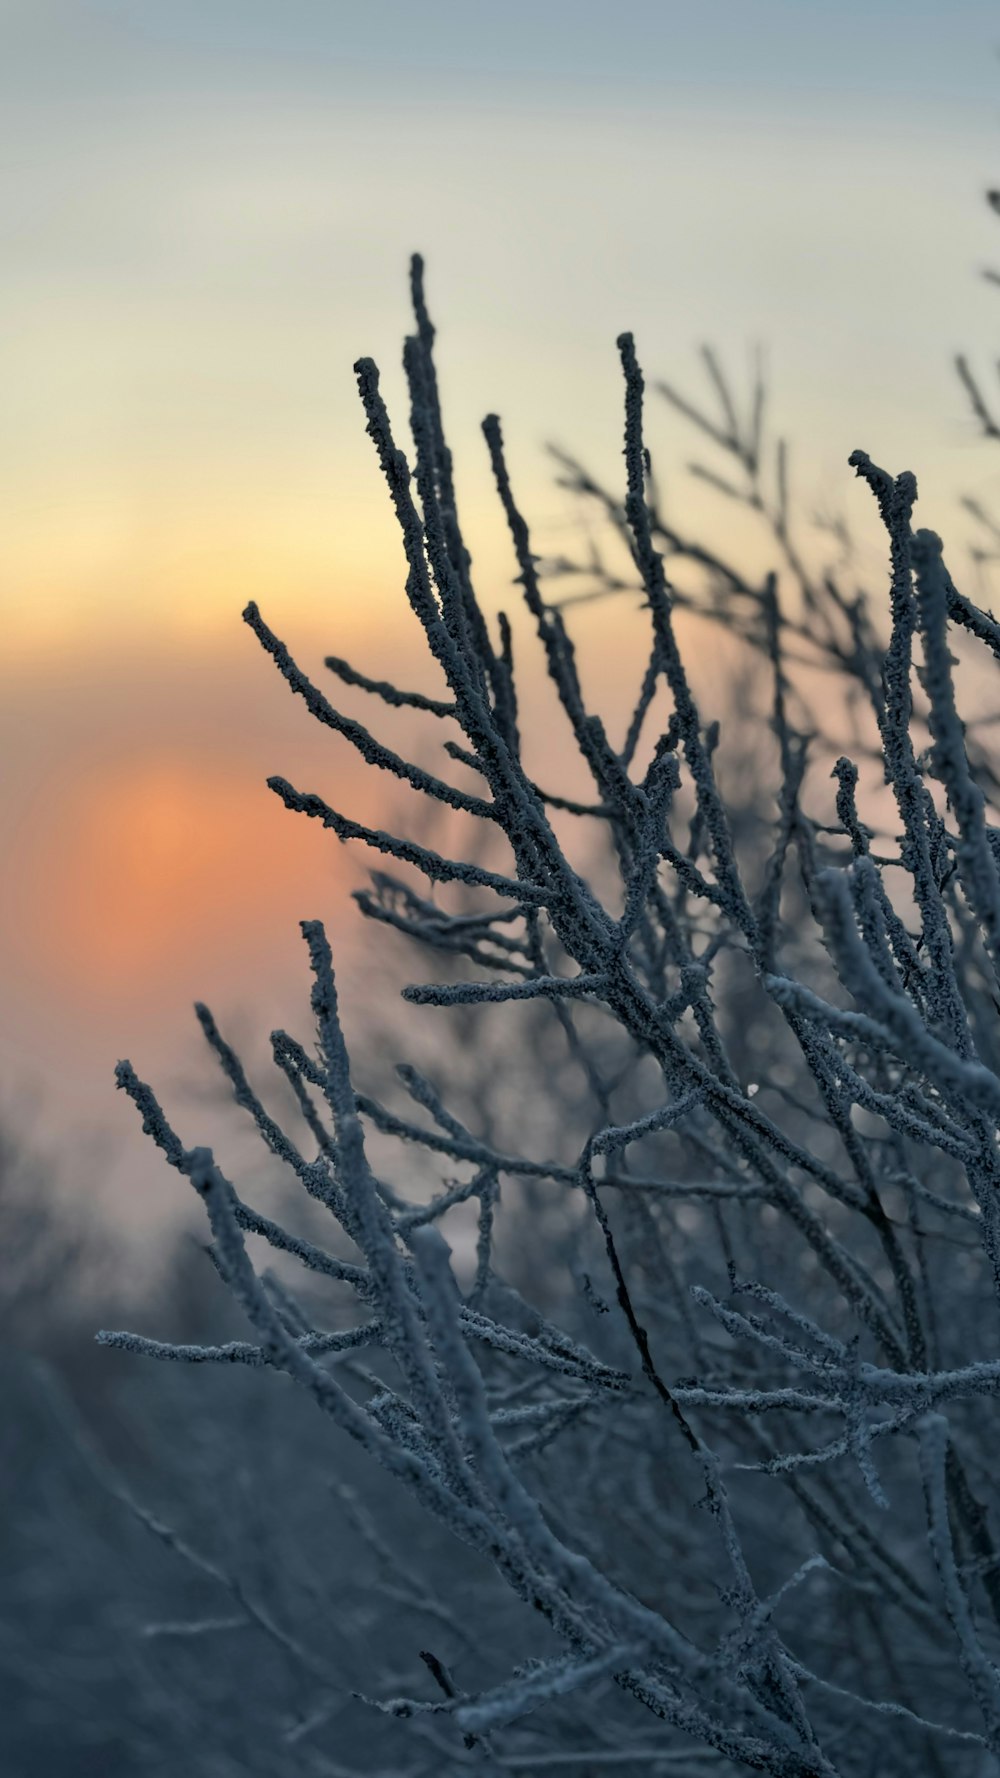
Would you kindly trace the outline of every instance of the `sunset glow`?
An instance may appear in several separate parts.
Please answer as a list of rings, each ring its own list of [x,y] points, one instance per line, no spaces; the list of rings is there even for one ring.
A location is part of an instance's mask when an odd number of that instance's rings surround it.
[[[448,27],[457,62],[434,72],[407,9],[393,8],[395,49],[355,32],[339,60],[320,8],[170,7],[14,5],[15,54],[2,77],[17,150],[0,175],[5,231],[8,354],[0,435],[4,498],[2,683],[8,760],[2,961],[16,1018],[5,1042],[8,1073],[49,1078],[56,1067],[97,1121],[109,1115],[107,1058],[178,1028],[191,997],[210,988],[248,1004],[276,981],[303,912],[320,908],[347,935],[364,859],[282,811],[263,785],[276,769],[337,792],[358,818],[379,821],[388,785],[308,736],[238,619],[251,597],[317,675],[328,650],[377,675],[426,676],[404,595],[401,544],[359,410],[352,361],[373,354],[401,444],[408,442],[399,342],[407,326],[406,256],[425,252],[461,506],[484,608],[517,607],[514,567],[478,429],[486,411],[502,412],[516,487],[539,553],[553,556],[584,543],[596,524],[557,488],[547,440],[569,447],[614,487],[621,473],[617,331],[633,326],[650,376],[699,390],[698,345],[711,339],[744,388],[755,344],[768,348],[775,423],[792,442],[793,493],[804,511],[833,506],[856,528],[862,575],[881,562],[881,540],[845,466],[855,444],[920,471],[922,520],[967,539],[959,496],[984,493],[992,477],[949,365],[956,344],[989,340],[994,297],[972,274],[988,252],[980,196],[995,161],[993,71],[984,66],[977,13],[939,42],[934,20],[879,60],[866,11],[834,43],[813,36],[812,9],[759,8],[759,26],[719,37],[706,16],[663,31],[657,14],[641,69],[595,17],[570,40],[535,20],[536,70]],[[652,408],[653,455],[676,519],[767,565],[743,515],[685,472],[699,442],[665,406]],[[581,654],[612,722],[621,720],[642,622],[581,612]],[[913,93],[934,87],[933,133],[917,118]],[[518,642],[525,685],[538,684],[529,632]],[[559,778],[559,755],[543,734],[539,760]]]

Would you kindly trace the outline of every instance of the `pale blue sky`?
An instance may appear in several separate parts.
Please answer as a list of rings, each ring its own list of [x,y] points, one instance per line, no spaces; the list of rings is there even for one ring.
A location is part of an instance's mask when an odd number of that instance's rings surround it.
[[[723,87],[742,93],[828,94],[838,108],[870,93],[906,99],[934,95],[961,108],[969,96],[968,58],[978,62],[1000,36],[995,8],[985,0],[868,0],[842,0],[834,7],[812,0],[634,0],[624,8],[600,0],[506,0],[505,4],[480,4],[475,0],[381,0],[379,5],[310,0],[80,0],[75,4],[8,0],[7,11],[27,58],[37,54],[57,83],[67,55],[93,78],[101,65],[110,85],[118,72],[165,53],[202,71],[263,68],[269,77],[318,82],[390,79],[394,86],[429,81],[437,87],[465,77],[529,92],[543,82],[547,94],[586,85],[703,93]]]

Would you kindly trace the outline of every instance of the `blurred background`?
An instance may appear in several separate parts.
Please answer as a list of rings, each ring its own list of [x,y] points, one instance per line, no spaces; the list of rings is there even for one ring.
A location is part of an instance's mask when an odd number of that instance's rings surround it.
[[[367,821],[384,816],[385,785],[308,720],[239,619],[248,596],[316,675],[325,651],[433,691],[402,594],[401,551],[353,387],[353,359],[374,355],[401,435],[407,254],[424,252],[462,509],[486,606],[512,599],[512,567],[478,428],[486,411],[501,410],[518,494],[540,551],[558,554],[579,539],[579,505],[557,489],[549,440],[572,450],[616,487],[621,472],[617,331],[633,327],[647,372],[698,389],[697,347],[711,341],[740,383],[763,347],[773,410],[794,448],[794,497],[805,508],[848,514],[878,565],[882,549],[844,460],[855,445],[921,478],[923,521],[943,529],[955,561],[971,530],[959,496],[988,498],[997,478],[950,361],[960,347],[988,364],[996,296],[977,275],[994,247],[982,194],[1000,165],[1000,33],[986,0],[805,6],[790,0],[638,0],[627,12],[587,0],[481,6],[203,0],[4,0],[0,179],[4,304],[0,462],[4,485],[2,970],[5,992],[0,1085],[12,1119],[67,1155],[67,1185],[132,1229],[141,1254],[182,1197],[114,1095],[111,1068],[127,1052],[192,1126],[201,1044],[189,1010],[195,996],[247,1032],[302,1018],[306,988],[297,920],[322,913],[336,934],[341,972],[354,981],[358,924],[347,892],[364,878],[365,858],[283,811],[263,783],[276,770]],[[720,522],[736,548],[748,519],[683,471],[692,444],[683,420],[661,408],[650,433],[672,507],[691,529]],[[596,605],[577,625],[615,712],[635,671],[629,627]]]
[[[272,1027],[311,1037],[300,918],[322,916],[333,940],[348,1037],[365,1082],[403,1054],[434,1073],[433,1045],[446,1046],[450,1084],[486,1133],[532,1073],[546,1083],[536,1127],[526,1111],[517,1141],[541,1154],[570,1097],[553,1044],[530,1025],[402,1024],[393,990],[425,966],[363,922],[351,899],[370,860],[279,805],[264,782],[275,771],[358,819],[429,839],[415,798],[309,719],[239,617],[248,597],[336,703],[440,770],[438,737],[330,679],[322,658],[335,653],[374,677],[439,692],[403,594],[402,549],[356,396],[353,360],[374,356],[401,443],[408,437],[401,360],[410,252],[425,254],[442,393],[478,595],[491,615],[520,596],[479,428],[486,412],[501,412],[515,490],[542,557],[584,556],[601,527],[558,477],[555,443],[617,492],[622,479],[618,332],[633,328],[644,368],[701,404],[713,396],[699,348],[713,345],[744,405],[762,355],[772,428],[790,441],[791,505],[821,554],[849,526],[858,581],[884,586],[885,547],[872,502],[846,465],[853,448],[920,477],[920,521],[943,532],[955,577],[989,604],[983,533],[963,501],[1000,511],[997,460],[954,370],[957,351],[991,375],[999,294],[980,274],[1000,257],[984,193],[1000,180],[1000,27],[987,0],[841,0],[835,8],[793,0],[510,0],[496,8],[461,0],[0,0],[0,255],[3,259],[0,880],[0,1569],[0,1770],[5,1778],[249,1778],[375,1767],[373,1716],[351,1702],[325,1703],[279,1626],[296,1625],[362,1689],[386,1651],[404,1670],[416,1647],[406,1614],[378,1607],[371,1579],[419,1549],[434,1587],[407,1596],[441,1618],[441,1592],[482,1617],[483,1579],[363,1466],[312,1410],[252,1372],[150,1365],[92,1343],[101,1323],[192,1341],[246,1333],[185,1225],[194,1195],[163,1163],[112,1080],[120,1055],[154,1084],[185,1143],[214,1142],[225,1165],[272,1204],[284,1188],[235,1117],[190,1010],[202,998],[260,1079]],[[757,515],[689,471],[706,444],[675,406],[651,400],[647,436],[671,521],[756,574],[775,559]],[[646,617],[634,597],[580,604],[572,617],[589,698],[619,733],[647,656]],[[525,625],[514,637],[533,770],[548,788],[576,792]],[[723,714],[740,747],[739,673],[724,631],[688,620],[687,651],[707,717]],[[545,1301],[544,1259],[514,1220],[508,1259],[533,1301]],[[756,723],[734,806],[771,812]],[[344,1484],[357,1480],[393,1549],[373,1540]],[[488,1635],[522,1651],[498,1592]],[[422,1184],[411,1147],[406,1191]]]

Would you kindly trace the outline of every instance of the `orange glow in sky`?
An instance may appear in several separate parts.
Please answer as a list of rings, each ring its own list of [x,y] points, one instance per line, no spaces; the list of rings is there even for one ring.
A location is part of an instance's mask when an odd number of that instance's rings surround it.
[[[234,971],[245,970],[261,937],[287,909],[291,885],[319,875],[318,834],[304,821],[293,822],[260,783],[251,781],[231,762],[220,768],[181,754],[128,761],[76,779],[63,807],[54,806],[36,857],[47,892],[27,912],[25,936],[30,945],[55,944],[62,981],[74,999],[96,994],[124,997],[144,982],[154,993],[222,953]],[[334,893],[338,847],[325,847],[327,894]]]

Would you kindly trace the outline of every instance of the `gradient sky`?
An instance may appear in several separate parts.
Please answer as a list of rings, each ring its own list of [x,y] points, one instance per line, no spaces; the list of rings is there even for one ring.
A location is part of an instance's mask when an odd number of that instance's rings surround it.
[[[401,607],[399,548],[359,413],[350,365],[362,351],[378,358],[400,423],[406,257],[425,252],[462,505],[487,604],[509,596],[511,565],[489,485],[478,421],[493,407],[504,416],[513,471],[542,548],[561,548],[572,516],[542,447],[555,437],[616,478],[620,467],[616,332],[632,326],[649,372],[697,389],[696,347],[710,339],[742,376],[755,341],[767,346],[774,405],[795,449],[795,487],[804,502],[845,512],[880,558],[845,458],[855,445],[921,478],[921,519],[945,531],[958,564],[970,532],[956,498],[996,492],[1000,462],[979,439],[949,365],[957,348],[990,366],[1000,298],[976,273],[1000,255],[1000,233],[981,196],[1000,176],[1000,34],[994,5],[796,0],[638,0],[627,8],[572,0],[358,5],[284,0],[0,1],[0,84],[6,140],[0,166],[4,306],[0,462],[5,511],[2,574],[5,863],[0,947],[8,1007],[0,1063],[11,1103],[37,1087],[48,1126],[114,1131],[106,1188],[142,1210],[159,1190],[109,1077],[118,1053],[173,1079],[189,1066],[189,1002],[197,995],[266,1029],[295,1012],[301,973],[297,918],[325,913],[355,963],[347,892],[363,865],[279,810],[261,783],[270,769],[337,793],[348,813],[377,814],[377,790],[290,704],[238,617],[249,595],[314,669],[325,650],[413,678],[414,627]],[[633,626],[592,611],[583,626],[616,707],[632,667]],[[651,440],[667,473],[692,453],[687,430],[663,408]],[[669,485],[676,512],[731,527],[735,520],[680,475]]]

